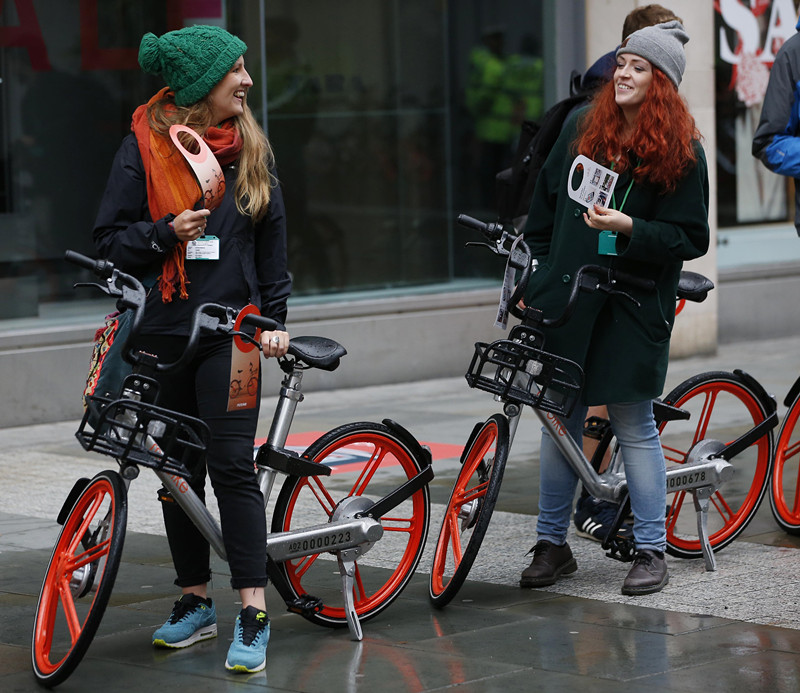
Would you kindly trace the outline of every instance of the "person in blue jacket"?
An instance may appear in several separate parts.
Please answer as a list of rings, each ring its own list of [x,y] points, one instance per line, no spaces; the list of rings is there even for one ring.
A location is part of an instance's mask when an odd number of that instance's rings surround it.
[[[800,34],[795,34],[784,43],[778,52],[771,70],[768,84],[764,99],[759,123],[753,138],[752,155],[761,160],[767,168],[778,174],[795,178],[795,228],[800,236]],[[796,27],[800,33],[800,19]]]
[[[171,363],[183,352],[194,308],[210,301],[240,309],[251,303],[280,324],[278,330],[261,333],[264,356],[280,357],[286,353],[290,338],[284,327],[291,284],[287,268],[286,220],[281,192],[271,172],[271,147],[247,106],[247,93],[253,83],[244,66],[245,43],[219,27],[197,25],[157,36],[146,33],[140,44],[139,63],[146,72],[160,75],[168,85],[135,111],[131,130],[116,155],[94,227],[94,241],[101,256],[140,278],[158,277],[149,292],[138,347]],[[218,502],[223,539],[231,573],[231,586],[237,590],[242,604],[225,664],[233,672],[254,672],[265,668],[269,628],[264,591],[266,583],[266,525],[262,495],[253,470],[253,451],[259,396],[251,408],[230,408],[229,399],[234,341],[224,336],[204,336],[194,360],[180,373],[160,374],[160,406],[201,418],[212,431],[204,466],[191,470],[191,487],[204,500],[206,467]],[[153,635],[154,646],[180,649],[217,635],[216,610],[207,590],[211,578],[209,544],[168,493],[160,493],[166,529],[181,595],[168,619]],[[224,174],[224,195],[208,205],[188,163],[170,138],[169,129],[174,124],[188,126],[209,146]],[[196,240],[202,239],[205,251],[196,254]]]

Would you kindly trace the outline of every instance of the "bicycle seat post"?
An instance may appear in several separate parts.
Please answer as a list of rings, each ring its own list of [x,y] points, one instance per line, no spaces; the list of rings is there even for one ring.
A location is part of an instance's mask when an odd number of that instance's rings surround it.
[[[281,448],[285,446],[297,406],[304,398],[302,391],[302,382],[303,372],[301,368],[296,365],[286,375],[282,381],[279,397],[268,436],[267,442],[274,448]]]

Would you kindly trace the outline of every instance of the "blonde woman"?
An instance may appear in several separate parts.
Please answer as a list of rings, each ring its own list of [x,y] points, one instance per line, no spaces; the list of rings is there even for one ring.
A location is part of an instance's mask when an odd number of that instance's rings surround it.
[[[265,315],[284,325],[291,282],[287,271],[285,215],[282,195],[271,175],[272,156],[269,143],[248,109],[247,94],[252,82],[244,64],[245,43],[216,26],[193,26],[159,36],[147,33],[140,42],[139,63],[146,72],[160,75],[167,85],[133,113],[131,130],[116,155],[95,225],[94,238],[99,254],[139,277],[158,277],[148,296],[142,333],[138,346],[170,363],[182,352],[194,308],[207,301],[237,307],[253,304]],[[206,422],[213,433],[205,463],[219,504],[223,537],[231,573],[231,586],[239,592],[243,608],[237,618],[225,667],[232,671],[253,672],[265,668],[269,627],[264,594],[266,582],[266,527],[262,498],[253,473],[252,452],[259,407],[227,411],[233,342],[228,338],[204,337],[194,361],[182,373],[161,375],[161,406],[196,416]],[[165,524],[181,595],[167,621],[153,635],[154,646],[180,649],[216,635],[216,611],[207,589],[211,577],[208,543],[169,496],[161,493]],[[186,158],[176,147],[168,132],[173,124],[187,126],[209,146],[223,170],[225,189],[217,185],[206,201]],[[265,356],[283,356],[290,338],[284,329],[261,334]],[[193,489],[203,498],[206,468],[191,470]],[[187,252],[187,245],[202,238],[203,253]],[[185,133],[182,148],[197,146]]]

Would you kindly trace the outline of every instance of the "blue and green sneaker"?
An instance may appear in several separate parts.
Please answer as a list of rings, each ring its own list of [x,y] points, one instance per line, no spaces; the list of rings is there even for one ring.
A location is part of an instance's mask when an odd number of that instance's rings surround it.
[[[265,611],[249,606],[241,611],[236,619],[233,641],[229,649],[225,665],[228,670],[240,673],[252,673],[260,671],[266,667],[266,652],[270,634],[269,618]]]
[[[153,645],[158,647],[173,648],[184,648],[203,640],[216,637],[217,633],[216,615],[215,608],[211,599],[204,599],[192,594],[184,594],[174,605],[171,615],[164,624],[153,633]]]

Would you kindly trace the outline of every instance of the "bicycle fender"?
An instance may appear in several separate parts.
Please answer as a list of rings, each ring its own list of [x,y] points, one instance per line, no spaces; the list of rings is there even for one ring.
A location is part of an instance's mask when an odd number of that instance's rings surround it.
[[[382,420],[382,423],[394,433],[409,449],[412,453],[420,462],[423,469],[432,465],[432,456],[430,451],[427,447],[420,444],[419,442],[408,430],[398,423],[387,418]]]
[[[62,507],[57,516],[56,520],[58,524],[63,526],[69,514],[75,503],[86,488],[90,482],[90,478],[81,478],[77,479],[64,502]]]
[[[468,437],[461,454],[460,463],[463,467],[465,456],[470,450],[475,439],[481,429],[485,423],[485,421],[478,421],[474,426],[472,431]]]
[[[791,405],[800,393],[800,375],[794,383],[787,394],[784,400],[784,405],[788,407]]]
[[[768,414],[774,413],[777,409],[777,404],[774,396],[768,394],[760,382],[748,373],[740,369],[734,369],[733,373],[741,377],[753,390],[764,406]],[[800,377],[792,387],[790,394],[796,389],[800,389]],[[794,397],[794,395],[788,403],[790,404]]]

